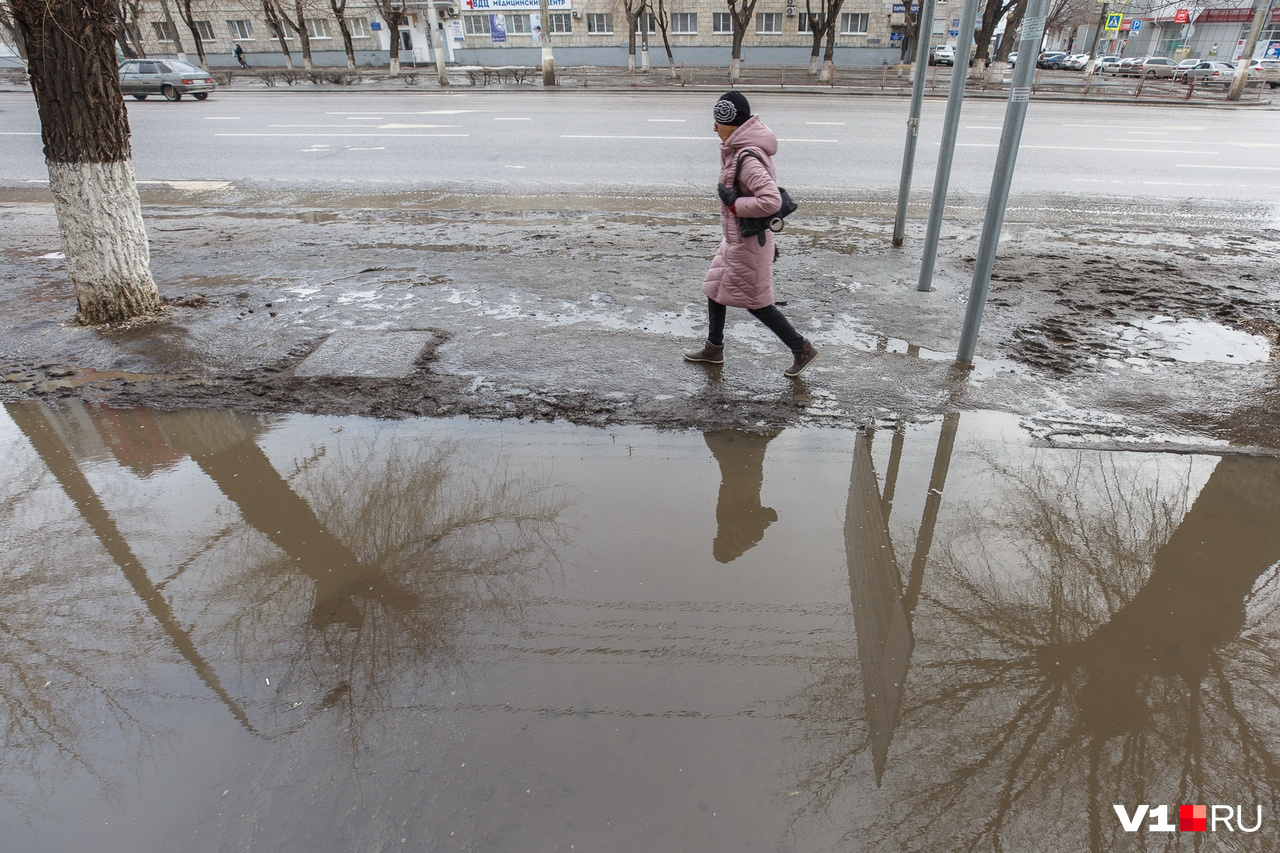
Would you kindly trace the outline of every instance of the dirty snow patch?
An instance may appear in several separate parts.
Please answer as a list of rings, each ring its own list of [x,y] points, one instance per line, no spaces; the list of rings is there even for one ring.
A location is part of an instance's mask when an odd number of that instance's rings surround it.
[[[1149,319],[1124,326],[1115,326],[1110,329],[1124,353],[1124,360],[1131,364],[1139,364],[1152,357],[1158,357],[1184,363],[1201,363],[1248,364],[1269,361],[1272,346],[1266,337],[1252,334],[1207,321],[1156,316]]]

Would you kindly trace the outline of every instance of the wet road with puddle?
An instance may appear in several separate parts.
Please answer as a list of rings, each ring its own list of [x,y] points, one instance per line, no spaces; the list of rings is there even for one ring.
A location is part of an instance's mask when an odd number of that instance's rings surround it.
[[[1046,448],[1012,416],[976,410],[869,431],[797,426],[755,433],[533,423],[247,414],[215,410],[159,411],[31,402],[5,403],[0,438],[8,470],[0,485],[5,551],[0,599],[0,833],[7,849],[38,851],[606,851],[1111,850],[1224,843],[1237,850],[1276,850],[1280,700],[1280,457]],[[1206,805],[1205,835],[1149,834],[1149,825],[1179,824],[1182,804]]]

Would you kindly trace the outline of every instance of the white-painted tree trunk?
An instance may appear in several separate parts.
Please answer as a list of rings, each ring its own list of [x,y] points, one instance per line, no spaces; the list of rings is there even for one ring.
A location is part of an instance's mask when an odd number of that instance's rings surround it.
[[[807,72],[809,76],[814,76],[818,74],[821,60],[820,56],[811,54],[808,66],[808,70]]]
[[[741,64],[741,58],[735,58],[731,60],[729,74],[730,82],[735,84],[740,80]]]
[[[129,160],[104,163],[91,162],[73,163],[47,162],[52,192],[66,259],[66,268],[74,287],[79,308],[77,319],[88,324],[110,322],[151,312],[159,306],[158,290],[149,269],[149,250],[133,165]]]
[[[834,60],[824,60],[819,74],[819,82],[826,84],[832,83],[834,72]]]

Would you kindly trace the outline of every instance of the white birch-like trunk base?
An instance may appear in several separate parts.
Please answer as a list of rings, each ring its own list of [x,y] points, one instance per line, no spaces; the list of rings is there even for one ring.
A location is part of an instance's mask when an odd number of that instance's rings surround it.
[[[132,161],[101,163],[63,163],[47,161],[51,188],[69,275],[74,287],[78,305],[77,320],[90,325],[122,321],[150,313],[159,307],[158,290],[149,268],[149,249]]]

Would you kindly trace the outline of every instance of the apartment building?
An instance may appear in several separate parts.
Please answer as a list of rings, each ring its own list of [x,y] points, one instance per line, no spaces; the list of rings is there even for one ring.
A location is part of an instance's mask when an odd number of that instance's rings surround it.
[[[425,0],[407,0],[408,21],[393,34],[373,4],[348,3],[345,14],[359,66],[386,66],[392,37],[398,39],[402,64],[433,64],[436,45],[441,45],[448,62],[470,65],[540,65],[542,38],[549,37],[559,65],[626,65],[628,61],[628,21],[618,0],[548,0],[547,22],[542,22],[538,0],[452,0],[435,2],[439,20],[437,40],[430,39]],[[278,35],[267,21],[261,6],[232,0],[197,0],[192,7],[210,67],[233,67],[232,49],[239,43],[254,67],[283,66],[284,58]],[[898,60],[905,31],[905,8],[892,0],[847,0],[838,22],[836,56],[837,65],[877,65]],[[668,8],[666,34],[675,62],[693,66],[728,65],[735,23],[724,0],[677,0]],[[812,44],[810,7],[802,0],[759,0],[743,45],[745,63],[802,66],[808,62]],[[174,55],[180,46],[190,59],[195,53],[191,32],[170,3],[144,0],[138,14],[138,29],[147,55]],[[304,17],[316,66],[344,66],[346,57],[338,23],[328,3],[314,3]],[[637,21],[637,63],[642,63],[646,47],[651,66],[665,66],[668,62],[659,21],[650,13]],[[300,39],[287,31],[283,41],[300,67]],[[946,38],[944,17],[943,29],[935,30],[937,40]],[[957,16],[961,0],[950,0]],[[947,15],[944,1],[938,15]]]

